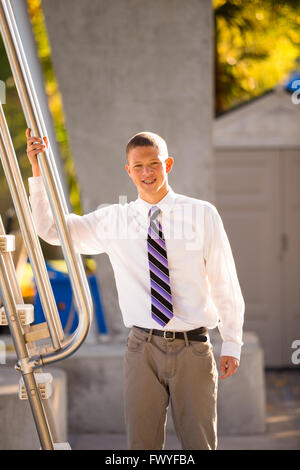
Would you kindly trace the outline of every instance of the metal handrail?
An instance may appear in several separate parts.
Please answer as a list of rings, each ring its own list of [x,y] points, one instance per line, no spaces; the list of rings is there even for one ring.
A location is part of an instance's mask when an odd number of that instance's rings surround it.
[[[61,343],[64,337],[54,297],[41,248],[34,226],[33,220],[27,196],[12,143],[3,110],[2,105],[0,105],[0,155],[4,171],[9,188],[12,197],[19,223],[33,271],[38,289],[42,296],[44,312],[53,346],[56,349],[61,348]]]
[[[42,448],[51,450],[54,449],[54,438],[56,438],[55,427],[51,429],[50,410],[46,413],[45,407],[40,395],[35,378],[34,373],[29,360],[31,353],[31,349],[35,347],[32,343],[26,343],[23,331],[26,331],[27,325],[22,325],[21,320],[18,314],[17,304],[22,305],[23,301],[22,293],[18,284],[16,272],[13,261],[12,256],[10,252],[1,250],[0,255],[0,287],[1,299],[5,308],[6,317],[18,359],[18,368],[21,372],[38,434]],[[0,237],[5,237],[5,232],[1,216],[0,217]]]
[[[34,367],[38,367],[44,364],[49,364],[67,357],[78,349],[88,334],[92,319],[93,311],[93,304],[81,256],[75,252],[67,224],[68,209],[58,175],[54,158],[50,143],[44,154],[39,154],[38,159],[47,194],[57,228],[69,274],[76,305],[78,310],[79,320],[78,327],[71,337],[66,338],[62,337],[58,321],[58,313],[48,301],[47,294],[42,297],[43,293],[37,281],[37,287],[41,296],[41,300],[53,343],[53,349],[34,360]],[[0,27],[5,47],[27,124],[33,131],[34,135],[47,135],[46,128],[22,44],[9,0],[0,0]],[[10,155],[10,160],[6,162],[13,176],[16,191],[23,190],[18,177],[14,179],[18,172],[12,160],[11,145],[6,137],[4,153]],[[30,240],[35,249],[37,247],[35,237]],[[15,212],[20,216],[18,207]],[[23,229],[25,233],[28,227],[24,226]],[[44,272],[40,274],[44,279]]]

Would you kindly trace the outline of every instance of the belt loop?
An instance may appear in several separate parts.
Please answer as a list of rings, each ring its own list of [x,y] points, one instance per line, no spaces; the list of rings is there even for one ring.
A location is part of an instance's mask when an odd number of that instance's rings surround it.
[[[153,331],[151,328],[150,330],[147,342],[151,342],[152,336],[152,331]]]
[[[185,344],[188,348],[189,346],[189,342],[186,331],[184,331],[183,334],[184,334]]]

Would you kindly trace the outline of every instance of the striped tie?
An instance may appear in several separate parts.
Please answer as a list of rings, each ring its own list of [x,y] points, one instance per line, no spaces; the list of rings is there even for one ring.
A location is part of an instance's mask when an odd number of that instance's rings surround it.
[[[162,227],[158,220],[158,216],[161,211],[158,206],[154,206],[149,210],[150,220],[147,239],[148,251],[148,257],[150,273],[151,293],[151,304],[152,318],[162,326],[165,326],[173,316],[172,296],[171,294],[169,274],[168,263],[165,240],[162,231]]]

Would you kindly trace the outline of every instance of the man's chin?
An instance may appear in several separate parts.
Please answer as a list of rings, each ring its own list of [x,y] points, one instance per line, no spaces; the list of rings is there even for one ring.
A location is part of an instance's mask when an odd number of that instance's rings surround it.
[[[141,187],[142,191],[144,191],[148,193],[154,194],[159,191],[159,186],[158,188],[157,182],[156,182],[152,184],[148,184],[142,183]]]

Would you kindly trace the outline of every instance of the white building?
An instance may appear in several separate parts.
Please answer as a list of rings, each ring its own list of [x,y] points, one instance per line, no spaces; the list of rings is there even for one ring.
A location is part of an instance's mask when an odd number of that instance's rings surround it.
[[[293,103],[292,96],[281,86],[263,96],[222,115],[214,120],[214,138],[216,173],[216,203],[224,222],[231,244],[246,305],[245,329],[255,331],[258,335],[264,349],[266,366],[292,366],[292,341],[300,339],[300,137],[299,128],[300,104]]]

